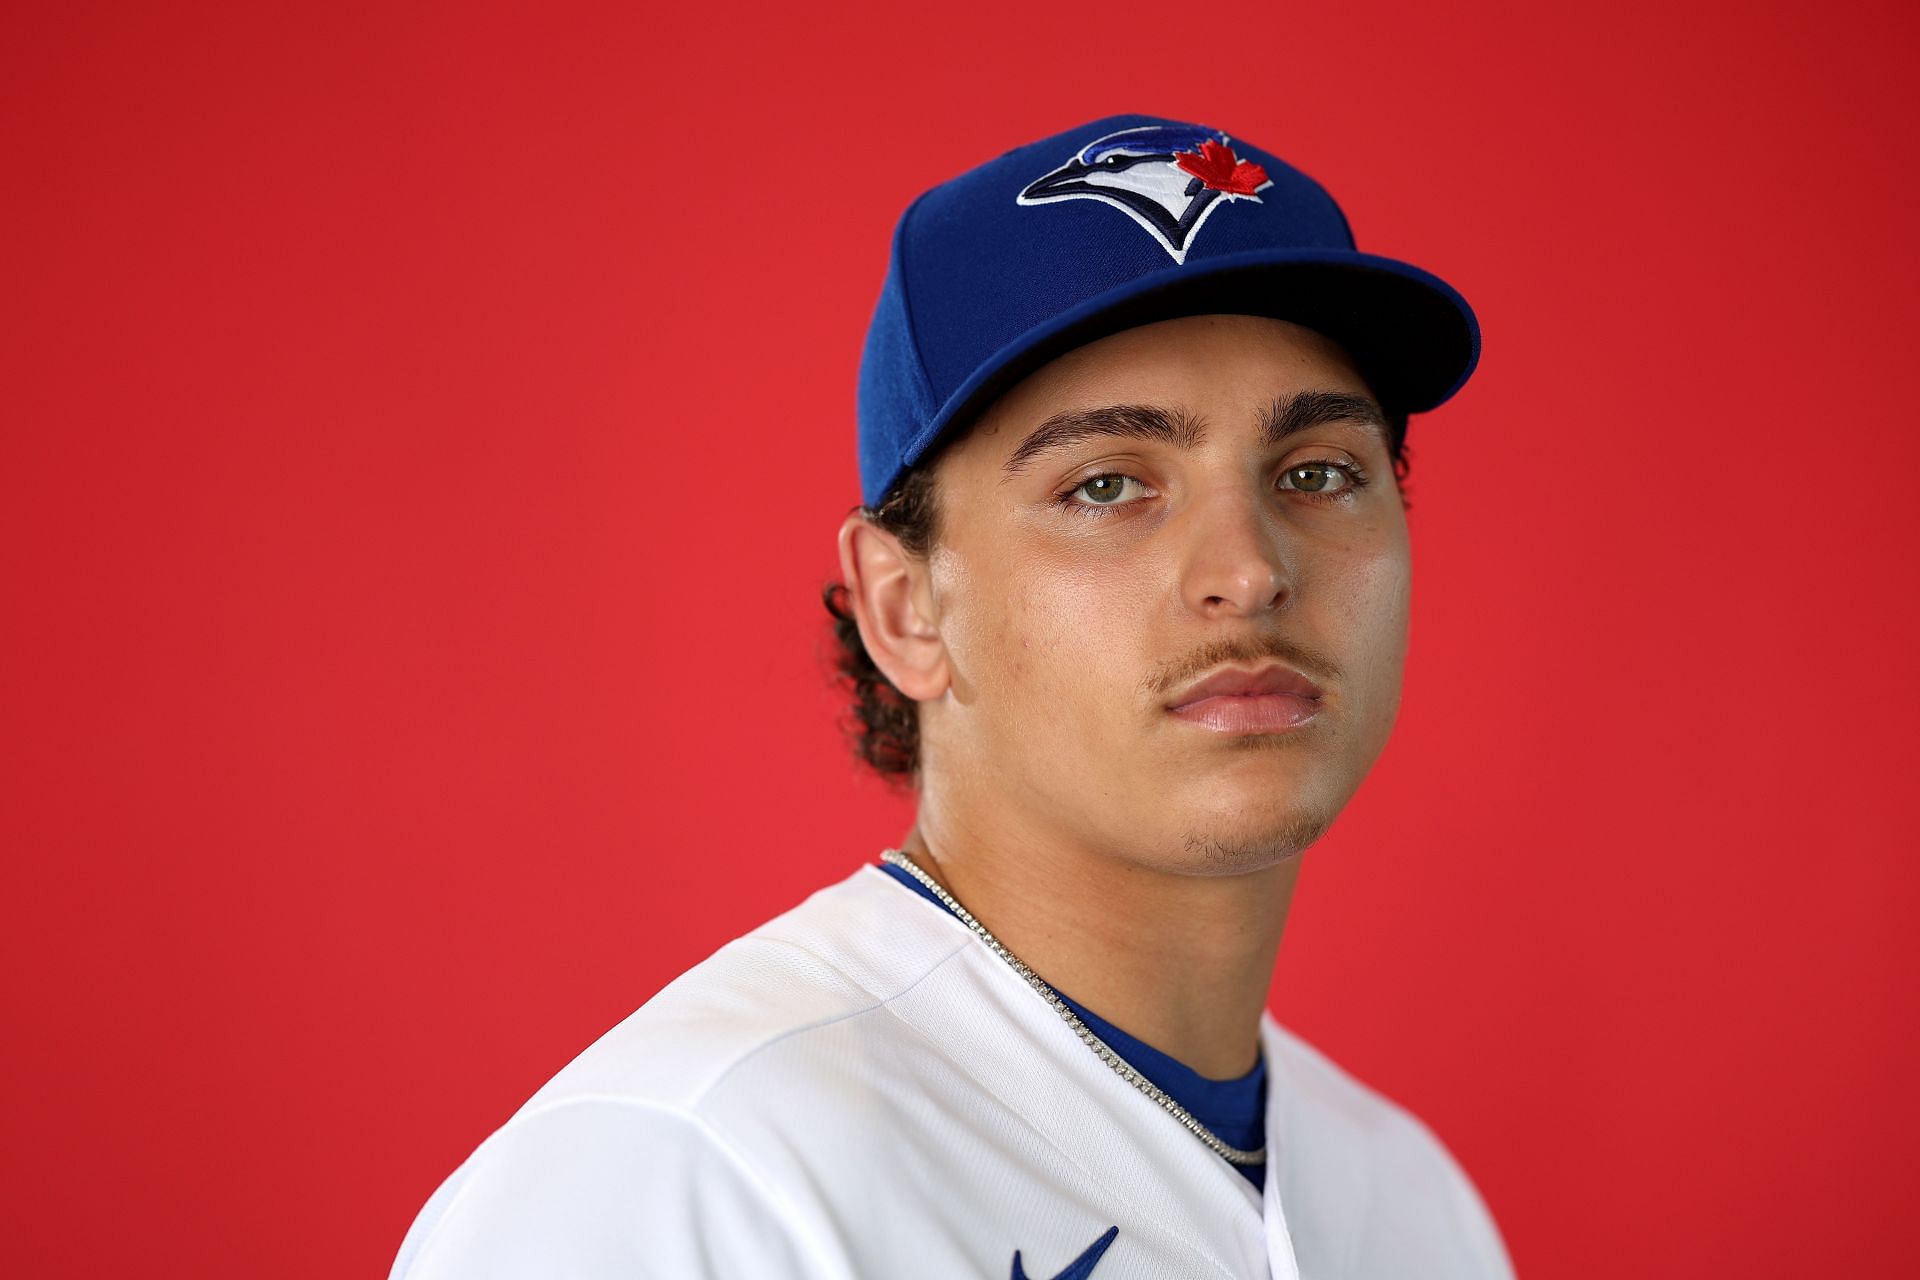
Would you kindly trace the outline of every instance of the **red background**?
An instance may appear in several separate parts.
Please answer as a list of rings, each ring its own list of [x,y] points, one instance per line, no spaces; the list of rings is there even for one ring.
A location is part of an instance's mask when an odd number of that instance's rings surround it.
[[[1027,139],[1118,110],[1197,117],[1286,155],[1340,196],[1364,248],[1408,257],[1458,283],[1484,318],[1486,357],[1468,390],[1413,426],[1414,648],[1397,736],[1337,829],[1309,858],[1273,995],[1279,1016],[1434,1125],[1479,1182],[1525,1276],[1890,1274],[1916,1254],[1914,922],[1915,570],[1913,9],[1893,4],[1634,4],[1573,9],[1522,3],[797,9],[667,6],[15,6],[0,32],[0,412],[4,1113],[0,1269],[14,1275],[379,1276],[437,1181],[558,1068],[687,965],[898,839],[909,810],[857,773],[838,739],[821,657],[836,522],[856,499],[852,379],[894,218],[915,192]]]

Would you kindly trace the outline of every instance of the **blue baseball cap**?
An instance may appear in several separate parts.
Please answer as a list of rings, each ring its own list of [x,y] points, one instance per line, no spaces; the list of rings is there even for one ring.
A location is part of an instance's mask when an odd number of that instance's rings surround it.
[[[885,280],[865,339],[857,394],[858,450],[863,502],[872,507],[955,425],[964,423],[1020,378],[1065,351],[1126,328],[1179,316],[1220,312],[1272,316],[1312,328],[1342,344],[1385,406],[1407,414],[1436,408],[1462,387],[1478,361],[1480,338],[1476,316],[1456,289],[1417,266],[1357,251],[1344,212],[1322,186],[1269,152],[1205,126],[1134,113],[1107,117],[1014,149],[919,195],[896,222]]]

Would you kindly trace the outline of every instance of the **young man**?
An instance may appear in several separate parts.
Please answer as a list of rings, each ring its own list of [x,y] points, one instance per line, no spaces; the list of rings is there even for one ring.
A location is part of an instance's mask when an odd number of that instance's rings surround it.
[[[1477,360],[1478,328],[1460,295],[1422,270],[1355,252],[1342,214],[1324,190],[1270,154],[1202,126],[1135,115],[1105,119],[1011,152],[926,193],[903,214],[860,371],[859,457],[865,504],[839,530],[844,586],[828,593],[859,699],[862,756],[918,790],[917,818],[900,845],[693,968],[561,1071],[439,1187],[405,1238],[394,1277],[1007,1277],[1017,1280],[1510,1276],[1501,1237],[1470,1182],[1431,1131],[1274,1022],[1265,1001],[1300,859],[1353,795],[1390,735],[1400,696],[1411,570],[1400,481],[1406,416],[1450,397]]]

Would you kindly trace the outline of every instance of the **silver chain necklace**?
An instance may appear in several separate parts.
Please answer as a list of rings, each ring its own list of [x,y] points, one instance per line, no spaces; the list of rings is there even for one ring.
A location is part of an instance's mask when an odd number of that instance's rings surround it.
[[[1181,1105],[1135,1069],[1093,1032],[1048,984],[1004,946],[948,892],[904,852],[890,848],[883,851],[881,859],[906,871],[935,895],[993,951],[1041,995],[1078,1036],[1102,1061],[1170,1114],[1211,1149],[1234,1165],[1249,1166],[1265,1163],[1266,1147],[1246,1151],[1226,1144]]]

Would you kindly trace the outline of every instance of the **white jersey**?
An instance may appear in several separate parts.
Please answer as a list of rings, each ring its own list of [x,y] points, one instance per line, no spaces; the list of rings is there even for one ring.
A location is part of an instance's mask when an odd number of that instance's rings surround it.
[[[1428,1128],[1263,1014],[1260,1036],[1268,1071],[1265,1190],[1260,1190],[1089,1050],[1044,999],[967,928],[874,865],[867,865],[691,968],[561,1070],[461,1164],[428,1199],[401,1245],[391,1280],[893,1279],[1138,1280],[1511,1277],[1498,1229],[1468,1178]]]

